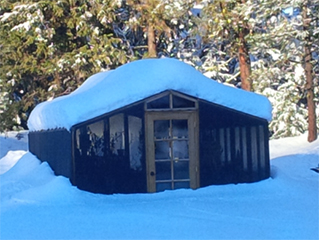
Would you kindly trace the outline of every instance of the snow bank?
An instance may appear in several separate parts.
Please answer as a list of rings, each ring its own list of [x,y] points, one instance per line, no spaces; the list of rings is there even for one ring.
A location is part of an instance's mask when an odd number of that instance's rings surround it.
[[[187,189],[182,189],[152,194],[122,194],[110,195],[94,194],[79,190],[71,185],[68,179],[61,176],[55,176],[47,163],[42,163],[33,155],[25,151],[13,151],[9,148],[4,149],[9,153],[0,160],[0,170],[2,161],[17,163],[0,176],[0,219],[1,239],[162,239],[319,239],[319,212],[319,175],[309,169],[318,165],[319,159],[318,151],[319,141],[309,144],[304,136],[297,137],[270,141],[271,156],[276,156],[271,160],[272,177],[266,180],[249,184],[232,184],[217,186],[211,186],[195,190]],[[11,139],[19,144],[18,139]]]
[[[59,97],[53,100],[39,104],[32,112],[28,121],[28,126],[31,131],[59,128],[65,128],[69,130],[72,126],[83,121],[93,118],[169,89],[181,92],[196,97],[262,118],[271,120],[271,114],[272,108],[270,103],[266,97],[253,93],[227,86],[210,79],[205,76],[186,63],[174,59],[164,58],[162,59],[148,59],[131,62],[111,71],[97,73],[86,80],[84,84],[71,94],[66,96]]]
[[[306,133],[299,136],[276,139],[269,141],[270,151],[270,159],[274,159],[278,157],[291,155],[302,154],[312,154],[319,155],[319,139],[316,140],[310,143],[308,141],[307,143],[308,133]]]
[[[47,163],[41,163],[35,156],[28,152],[25,152],[13,167],[0,176],[1,184],[0,182],[1,194],[1,203],[5,200],[10,199],[14,196],[29,189],[34,188],[47,183],[50,178],[54,178],[54,175]],[[21,152],[16,151],[17,155],[21,155]],[[1,159],[0,162],[6,161],[7,157],[5,159]]]
[[[1,159],[0,164],[0,174],[2,174],[6,172],[13,167],[24,154],[26,154],[26,151],[21,150],[15,151],[11,151],[11,150]]]
[[[11,151],[18,150],[22,150],[26,151],[28,148],[28,131],[23,131],[17,132],[13,131],[11,132],[1,133],[0,136],[0,159],[6,155],[9,150]]]
[[[316,155],[305,155],[301,157],[297,155],[278,158],[272,161],[272,168],[277,174],[271,178],[257,183],[247,184],[212,186],[196,190],[186,189],[175,190],[152,194],[122,194],[110,195],[94,194],[78,190],[69,183],[68,179],[61,176],[56,177],[45,162],[41,164],[33,155],[26,153],[11,170],[0,176],[1,198],[1,238],[6,239],[318,239],[318,197],[318,175],[309,169],[319,161]]]

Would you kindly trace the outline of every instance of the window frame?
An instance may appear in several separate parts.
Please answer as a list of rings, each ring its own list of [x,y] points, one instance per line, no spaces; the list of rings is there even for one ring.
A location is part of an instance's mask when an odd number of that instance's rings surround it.
[[[188,96],[177,92],[172,90],[168,90],[168,91],[163,92],[156,95],[146,100],[144,104],[145,110],[147,112],[153,112],[157,111],[161,112],[166,111],[187,111],[191,110],[192,111],[198,109],[198,100],[194,98]],[[169,96],[169,108],[148,108],[148,103],[150,103],[154,101],[162,98],[166,96]],[[181,107],[177,108],[173,107],[173,96],[175,96],[190,101],[194,103],[194,107]]]

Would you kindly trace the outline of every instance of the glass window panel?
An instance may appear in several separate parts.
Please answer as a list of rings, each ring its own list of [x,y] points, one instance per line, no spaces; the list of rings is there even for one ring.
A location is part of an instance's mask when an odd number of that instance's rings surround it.
[[[154,137],[157,139],[165,139],[169,137],[170,120],[157,120],[155,121],[154,122]]]
[[[186,120],[172,120],[172,137],[183,138],[188,138],[188,121]]]
[[[248,170],[248,166],[247,151],[247,143],[246,132],[246,128],[244,127],[242,127],[242,147],[243,151],[242,153],[243,161],[243,165],[244,171],[247,171]]]
[[[189,154],[188,141],[186,140],[182,141],[174,141],[173,144],[173,155],[174,159],[187,159],[189,158]]]
[[[160,159],[170,159],[170,153],[169,142],[161,141],[156,141],[155,144],[155,159],[159,160]]]
[[[130,165],[131,169],[136,170],[142,170],[141,160],[142,156],[142,145],[140,140],[140,136],[142,131],[142,121],[140,118],[132,116],[128,116],[129,141]]]
[[[87,126],[87,132],[89,137],[90,145],[90,146],[88,150],[88,155],[94,156],[98,156],[100,157],[104,156],[104,121],[100,121],[96,122]]]
[[[169,161],[165,161],[167,162],[156,162],[156,180],[171,180],[171,162]]]
[[[113,154],[118,155],[124,155],[125,148],[125,144],[124,125],[124,114],[118,114],[109,118],[110,138],[110,149]]]
[[[260,161],[260,165],[263,170],[265,169],[266,162],[265,153],[265,145],[264,130],[263,126],[259,126],[258,128],[259,136],[259,143]]]
[[[225,148],[226,143],[225,145],[225,132],[223,128],[222,128],[220,129],[219,130],[219,137],[221,152],[221,161],[222,165],[224,165],[226,157],[225,154],[226,150],[225,152],[226,149]]]
[[[189,181],[185,181],[187,182],[175,182],[174,185],[174,189],[186,188],[190,188],[190,184]]]
[[[89,154],[88,153],[88,149],[90,148],[91,144],[88,134],[87,127],[85,126],[76,130],[76,149],[79,151],[76,151],[76,154],[79,154],[80,156]]]
[[[104,121],[100,121],[96,122],[92,124],[88,125],[88,130],[92,133],[99,137],[103,137],[104,133]]]
[[[172,188],[171,183],[156,183],[156,190],[157,192],[161,192],[165,190],[171,190]]]
[[[258,157],[257,142],[257,138],[256,127],[252,126],[251,129],[251,146],[252,162],[252,171],[256,173],[258,169]]]
[[[187,99],[185,99],[181,97],[173,95],[173,108],[195,108],[195,102],[191,101]]]
[[[226,131],[226,138],[227,146],[226,144],[227,148],[227,158],[228,162],[231,162],[232,161],[231,150],[232,148],[231,143],[232,145],[231,140],[230,128],[227,128]]]
[[[189,179],[189,161],[174,161],[174,179]]]
[[[239,127],[235,127],[235,148],[237,153],[238,151],[241,152],[240,145],[240,129]]]
[[[76,149],[81,150],[80,140],[81,130],[79,129],[78,128],[75,132],[75,134],[76,138],[74,139],[76,139],[75,142]]]
[[[150,109],[166,109],[170,108],[170,105],[169,94],[165,96],[160,98],[147,103],[147,108]]]

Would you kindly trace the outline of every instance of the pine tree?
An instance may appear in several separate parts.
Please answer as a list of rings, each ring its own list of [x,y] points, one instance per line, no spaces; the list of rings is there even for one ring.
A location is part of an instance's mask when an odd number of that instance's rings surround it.
[[[239,78],[241,82],[241,88],[250,91],[252,90],[252,84],[250,78],[251,70],[250,53],[249,46],[246,39],[247,35],[251,32],[250,26],[248,23],[249,18],[245,15],[248,15],[242,9],[247,4],[245,0],[232,0],[228,1],[224,0],[218,0],[216,1],[203,1],[204,5],[203,12],[203,28],[209,37],[205,40],[214,42],[210,45],[215,45],[219,46],[216,54],[218,59],[217,64],[221,66],[232,61],[228,59],[235,59],[239,64]],[[226,71],[230,72],[226,66]],[[225,79],[224,81],[230,81]]]
[[[307,130],[307,122],[308,114],[306,102],[309,95],[306,90],[305,60],[306,30],[303,26],[303,9],[298,0],[294,2],[284,0],[277,2],[276,6],[270,1],[257,1],[255,5],[251,5],[250,9],[256,13],[255,18],[250,21],[254,25],[255,33],[249,36],[248,41],[251,46],[251,53],[257,56],[258,61],[252,64],[253,69],[252,76],[255,91],[260,92],[268,96],[273,104],[273,119],[269,126],[274,138],[280,137],[293,136],[303,133]],[[310,42],[314,46],[318,46],[317,33]],[[314,31],[318,32],[317,24],[314,21],[313,30],[309,27],[309,32]],[[318,56],[318,49],[313,46],[313,53]],[[318,65],[317,60],[307,62],[313,63],[316,69]],[[309,7],[313,6],[317,8],[319,2],[315,1]],[[314,74],[316,86],[318,82],[317,78],[317,74]],[[317,97],[313,99],[318,101]]]
[[[310,0],[306,1],[303,1],[301,5],[302,12],[303,30],[306,34],[303,40],[304,42],[304,54],[303,61],[305,72],[306,82],[306,86],[305,84],[308,112],[308,141],[311,142],[317,139],[317,123],[315,98],[314,89],[314,80],[313,71],[312,54],[315,48],[314,45],[318,50],[318,30],[317,26],[319,23],[319,16],[318,18],[319,10],[319,6],[315,4],[317,2]],[[317,41],[317,43],[314,42]]]
[[[318,30],[317,19],[309,26],[308,31],[304,30],[302,24],[302,6],[303,0],[298,1],[282,0],[276,2],[269,0],[247,0],[243,5],[243,1],[219,1],[203,1],[207,5],[203,8],[202,27],[201,35],[208,44],[209,54],[203,64],[209,61],[210,65],[205,70],[214,70],[217,80],[237,85],[236,79],[239,79],[239,63],[237,48],[243,45],[240,37],[241,33],[248,47],[251,61],[251,72],[250,79],[253,91],[267,95],[273,104],[273,119],[269,126],[274,138],[298,135],[307,130],[307,95],[312,99],[311,94],[306,92],[306,77],[304,73],[304,46],[306,46],[306,32],[313,38],[310,42],[313,47],[312,54],[317,56],[318,36]],[[315,91],[318,91],[318,72],[313,70]],[[289,9],[296,10],[296,16],[290,17],[284,13]],[[318,1],[313,1],[307,8],[317,9]],[[317,59],[312,59],[313,69],[317,69],[318,65]],[[316,94],[314,101],[318,102],[318,95]],[[317,10],[312,12],[317,15]]]
[[[303,85],[301,66],[293,61],[297,57],[297,42],[294,37],[294,29],[289,19],[283,14],[283,10],[291,6],[290,1],[278,1],[276,6],[273,1],[257,1],[249,2],[243,10],[250,16],[249,23],[253,32],[247,36],[247,40],[250,47],[251,53],[256,59],[252,64],[252,73],[251,77],[254,91],[268,96],[273,106],[273,119],[270,123],[269,127],[273,138],[292,136],[298,135],[305,131],[305,120],[306,113],[305,108],[301,102],[303,92],[300,86]]]
[[[1,115],[2,126],[0,130],[11,129],[15,125],[20,125],[25,129],[28,115],[35,105],[48,99],[68,93],[76,88],[90,75],[96,72],[114,68],[130,60],[123,42],[116,36],[113,26],[116,21],[116,12],[119,7],[118,3],[102,0],[87,1],[83,0],[64,0],[57,2],[48,0],[40,1],[31,1],[16,2],[1,1],[0,30],[1,63],[0,68],[1,90],[7,94],[1,100],[6,113]],[[16,121],[13,119],[21,119]]]
[[[126,62],[145,57],[158,57],[165,56],[177,58],[192,65],[209,77],[268,96],[273,105],[273,119],[270,124],[270,130],[274,138],[298,135],[310,129],[309,142],[317,138],[319,84],[318,61],[319,49],[318,36],[319,26],[318,13],[319,9],[317,0],[279,0],[276,5],[273,0],[201,0],[203,8],[198,18],[191,10],[195,1],[179,0],[140,0],[136,1],[120,0],[115,1],[101,0],[63,0],[58,2],[33,0],[21,1],[8,0],[0,2],[0,131],[17,127],[26,128],[26,120],[30,111],[40,102],[68,93],[76,88],[90,75],[99,71],[112,69]],[[292,10],[295,14],[287,14],[288,10]]]
[[[174,44],[173,42],[179,37],[179,29],[180,23],[189,13],[190,8],[193,4],[193,1],[179,0],[174,1],[168,0],[139,0],[137,1],[126,1],[126,5],[128,10],[129,18],[126,23],[132,31],[131,32],[131,39],[139,39],[139,40],[129,44],[131,46],[136,49],[137,57],[141,58],[146,57],[160,57],[164,55],[170,56],[169,52]]]

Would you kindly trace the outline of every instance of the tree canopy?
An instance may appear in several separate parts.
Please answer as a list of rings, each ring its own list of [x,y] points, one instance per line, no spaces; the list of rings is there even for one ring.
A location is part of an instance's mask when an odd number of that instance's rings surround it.
[[[39,103],[61,95],[68,94],[82,84],[86,78],[97,72],[113,69],[127,62],[147,57],[160,57],[164,56],[177,58],[190,64],[207,76],[218,81],[268,96],[273,105],[273,119],[270,124],[270,131],[273,137],[293,136],[305,132],[310,124],[318,125],[319,72],[318,68],[319,44],[319,3],[315,0],[279,0],[276,5],[272,0],[205,0],[197,1],[175,0],[139,0],[135,1],[123,0],[63,0],[57,1],[41,0],[0,1],[0,114],[0,131],[23,128],[27,128],[26,121],[32,109]],[[315,120],[309,117],[314,114]]]

